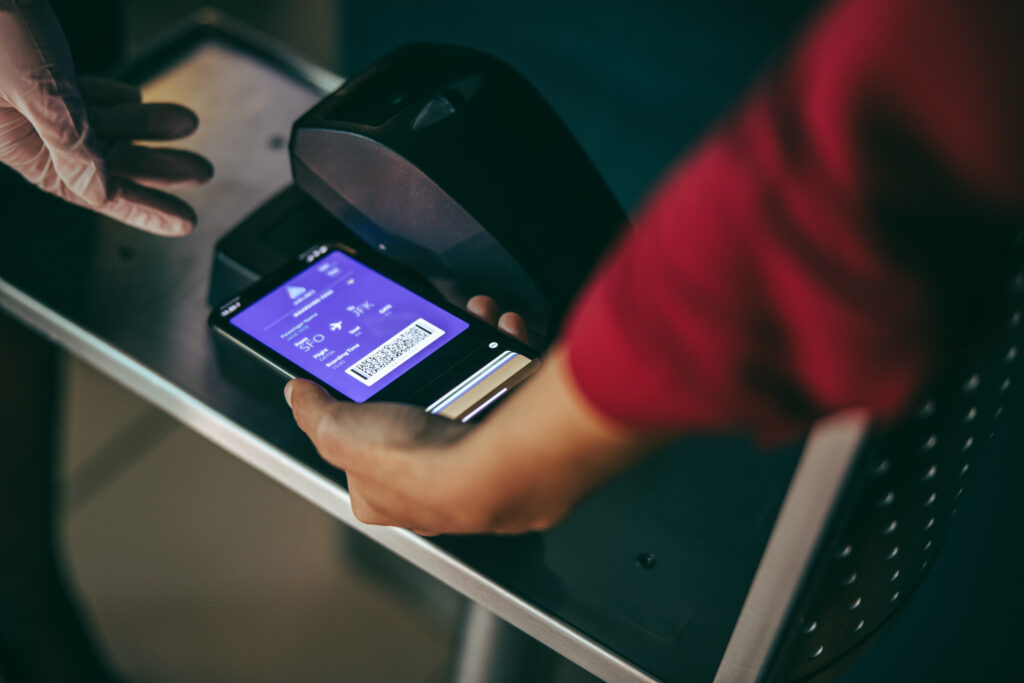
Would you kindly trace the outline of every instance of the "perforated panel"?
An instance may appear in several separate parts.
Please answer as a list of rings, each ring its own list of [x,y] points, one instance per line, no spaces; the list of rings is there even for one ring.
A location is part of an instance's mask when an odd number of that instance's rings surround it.
[[[1020,269],[1013,273],[1007,292],[1008,310],[1002,323],[1002,334],[977,354],[979,358],[938,384],[910,418],[884,434],[873,444],[867,472],[860,473],[848,494],[855,497],[844,517],[835,521],[824,557],[817,558],[783,643],[772,680],[801,680],[823,671],[880,632],[905,603],[930,568],[956,516],[959,504],[977,463],[1008,419],[1003,406],[1024,381],[1024,232],[1015,241]]]

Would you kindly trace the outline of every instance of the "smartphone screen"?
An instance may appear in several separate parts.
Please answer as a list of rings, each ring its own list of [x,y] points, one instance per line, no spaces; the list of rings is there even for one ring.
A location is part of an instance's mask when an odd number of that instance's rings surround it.
[[[538,370],[537,351],[446,302],[435,290],[371,251],[364,253],[345,244],[321,244],[302,253],[293,263],[265,277],[210,313],[209,325],[219,335],[286,378],[303,377],[317,380],[336,397],[362,403],[369,400],[394,401],[422,406],[429,413],[464,422],[482,418],[504,396]]]
[[[231,324],[355,402],[366,401],[467,330],[470,324],[340,251],[330,251],[322,258],[267,293],[230,319]]]

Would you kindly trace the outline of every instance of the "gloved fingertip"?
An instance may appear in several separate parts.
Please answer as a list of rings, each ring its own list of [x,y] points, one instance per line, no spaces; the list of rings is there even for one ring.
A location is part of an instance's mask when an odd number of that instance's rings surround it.
[[[189,235],[195,230],[196,226],[195,220],[184,220],[184,219],[176,222],[168,236],[175,237],[183,237]]]
[[[147,218],[135,223],[129,223],[135,227],[164,237],[173,238],[184,237],[193,232],[195,228],[195,221],[186,218],[161,216],[162,217],[155,217]]]
[[[190,235],[195,229],[195,224],[191,223],[181,223],[174,228],[167,236],[172,237],[184,237]]]
[[[183,207],[186,211],[181,215],[175,216],[173,220],[173,233],[169,236],[178,237],[182,237],[191,234],[196,228],[198,219],[194,210],[191,206],[186,205]]]
[[[178,118],[174,133],[175,137],[184,137],[194,132],[199,127],[199,119],[197,114],[190,109],[182,108],[182,115]]]
[[[202,176],[198,178],[198,182],[207,182],[213,178],[215,174],[215,168],[212,163],[207,159],[203,158],[204,166],[202,172]]]
[[[183,105],[164,103],[141,105],[141,111],[146,112],[148,119],[143,119],[146,125],[140,130],[138,121],[132,121],[133,126],[125,123],[120,126],[122,130],[133,129],[133,137],[141,139],[148,138],[170,140],[184,138],[191,134],[198,128],[199,119],[196,113]],[[137,111],[128,110],[128,113],[138,115]]]

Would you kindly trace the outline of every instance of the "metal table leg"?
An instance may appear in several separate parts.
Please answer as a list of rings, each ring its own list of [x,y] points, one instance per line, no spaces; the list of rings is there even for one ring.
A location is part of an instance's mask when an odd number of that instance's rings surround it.
[[[540,683],[554,680],[562,658],[544,645],[510,625],[475,603],[470,603],[463,619],[452,679],[452,683],[518,683],[524,681]]]

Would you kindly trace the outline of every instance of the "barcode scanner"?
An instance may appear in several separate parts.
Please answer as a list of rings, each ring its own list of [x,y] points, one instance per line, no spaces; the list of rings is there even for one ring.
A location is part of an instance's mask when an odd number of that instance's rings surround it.
[[[479,51],[441,44],[411,44],[397,50],[353,78],[306,113],[294,125],[289,147],[295,183],[370,247],[426,277],[457,305],[473,294],[490,294],[505,308],[523,313],[534,338],[552,338],[573,298],[614,236],[628,224],[624,211],[573,135],[536,89],[508,65]]]

